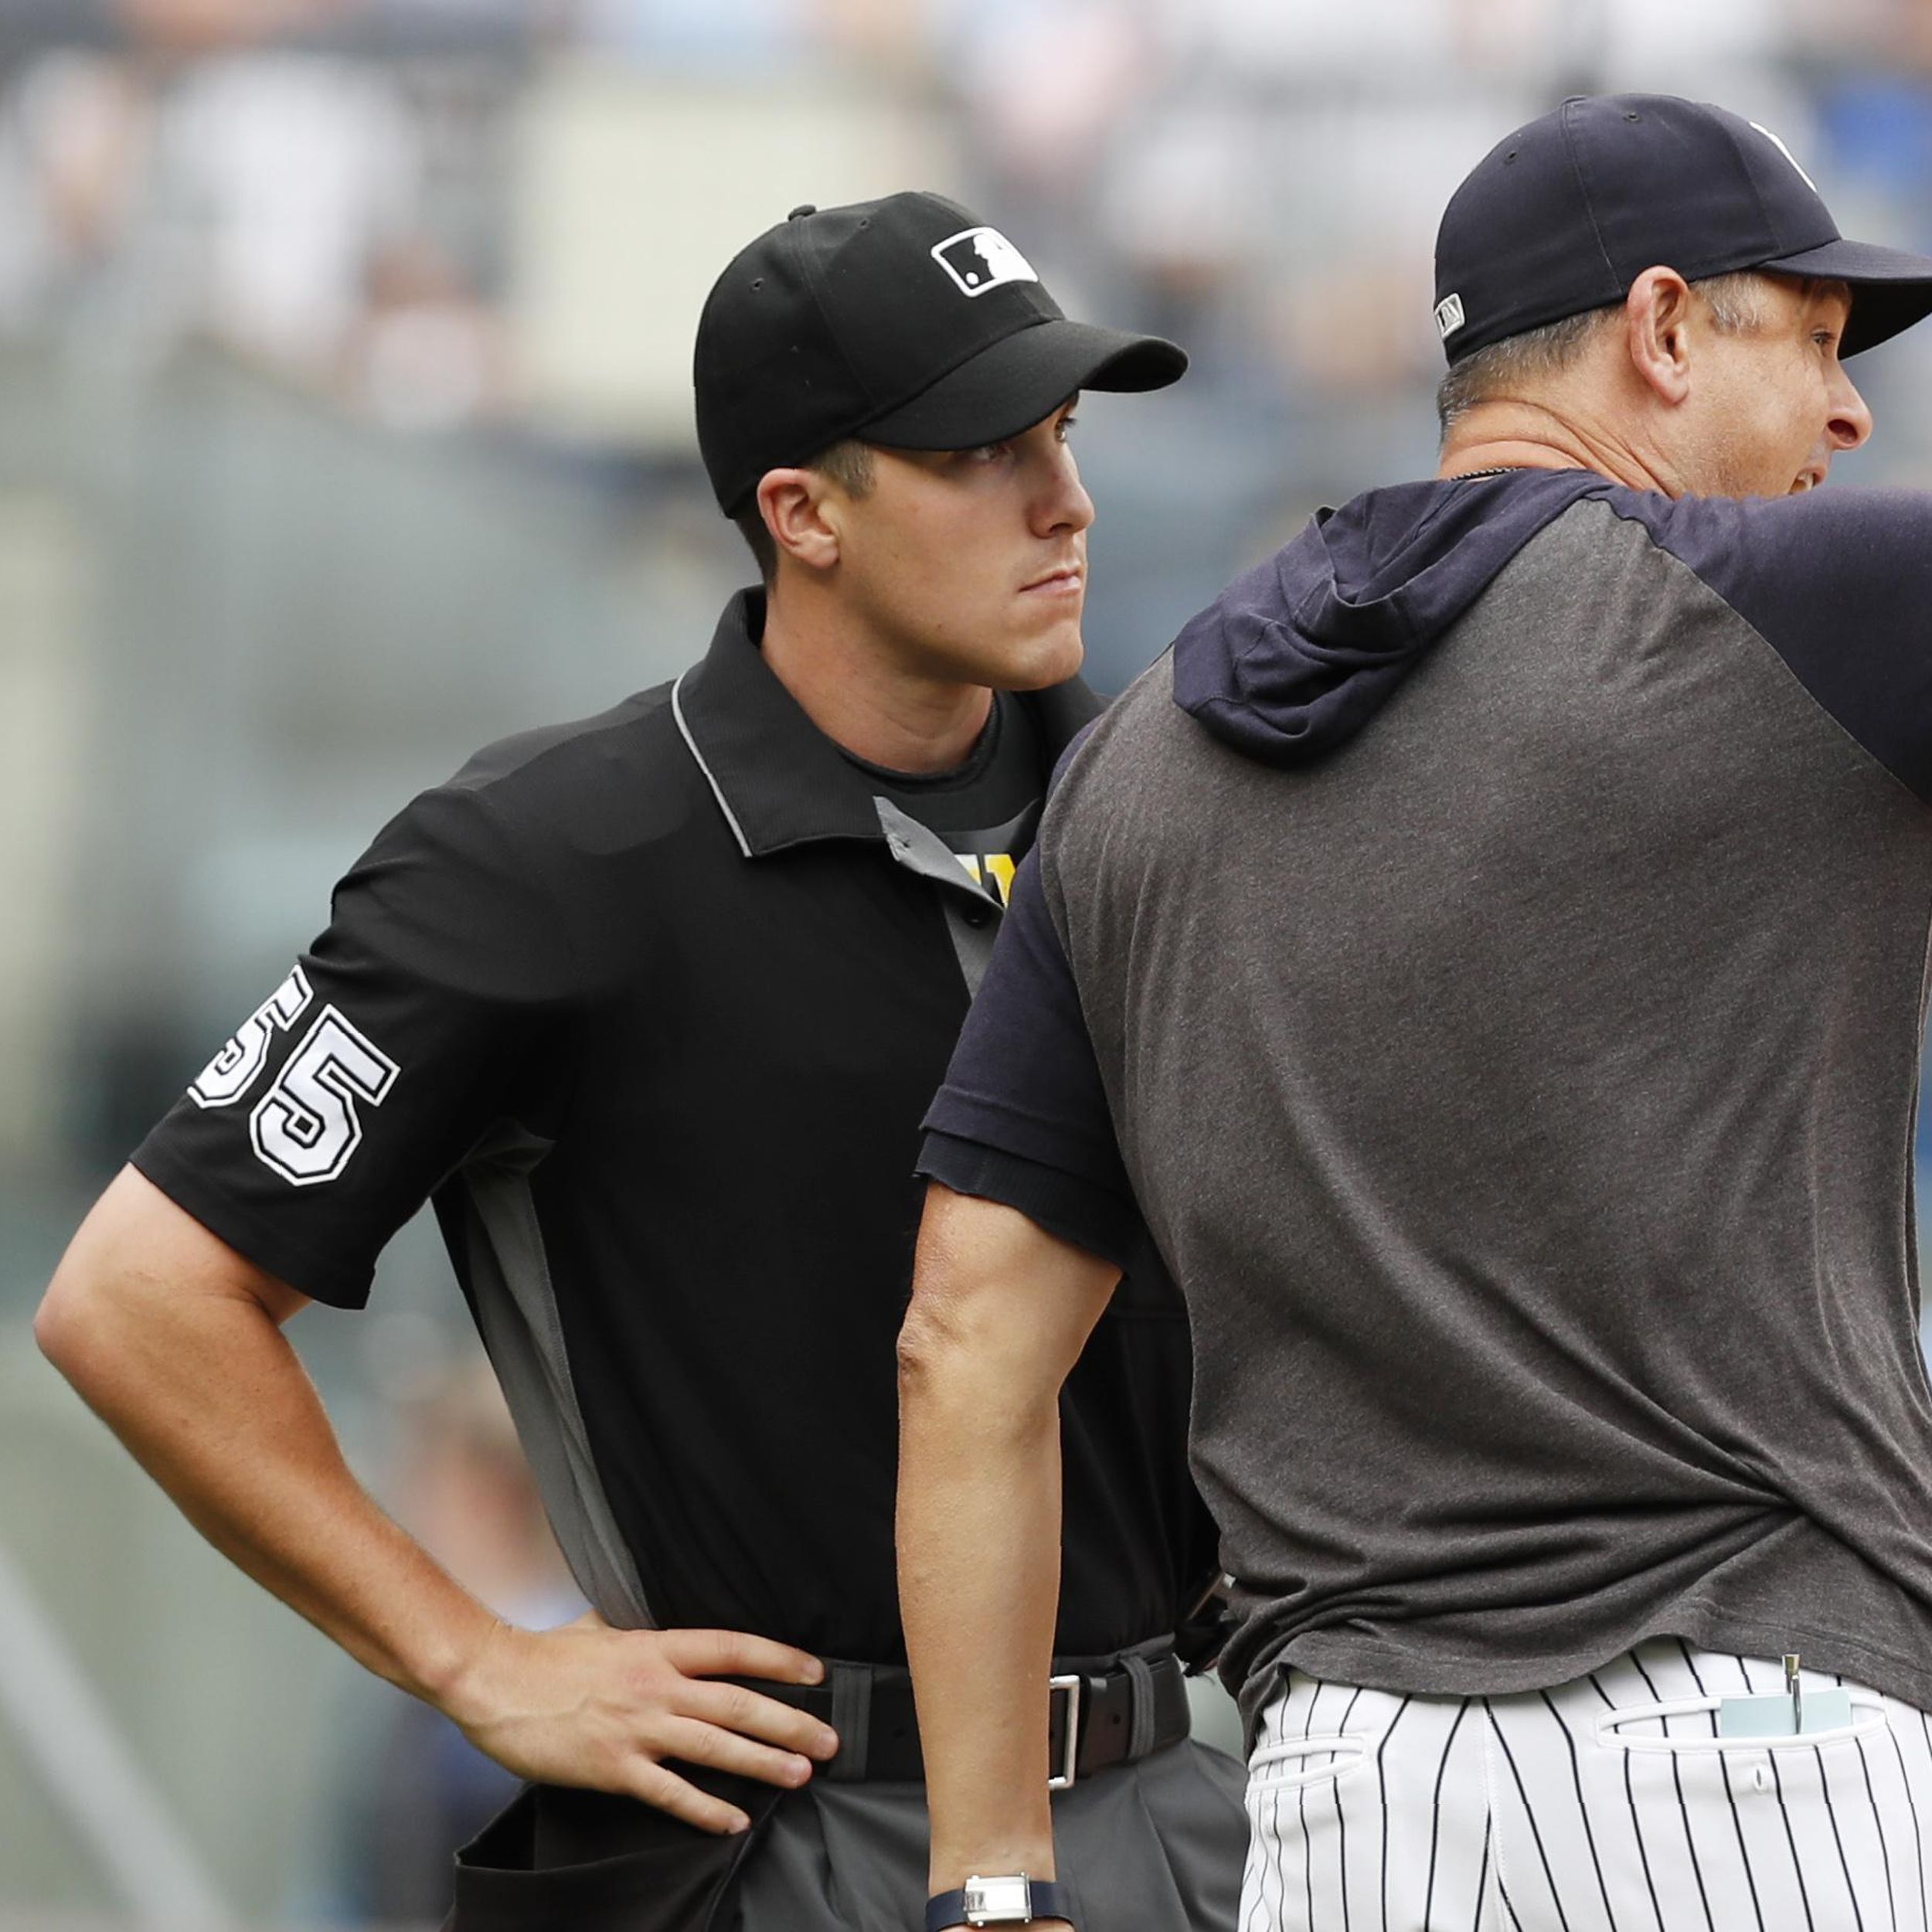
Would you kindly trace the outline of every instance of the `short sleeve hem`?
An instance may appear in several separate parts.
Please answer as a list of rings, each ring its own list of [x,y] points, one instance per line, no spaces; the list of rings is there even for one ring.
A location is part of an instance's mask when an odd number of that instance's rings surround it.
[[[1067,1174],[1104,1192],[1117,1195],[1118,1189],[1109,1184],[1121,1178],[1120,1156],[1111,1138],[1102,1141],[1082,1129],[1084,1123],[1033,1113],[1010,1101],[971,1091],[957,1083],[960,1067],[956,1060],[947,1084],[937,1096],[923,1124],[928,1134],[1000,1150],[1047,1169]]]
[[[180,1208],[248,1262],[309,1298],[344,1310],[359,1310],[366,1305],[371,1293],[372,1270],[344,1267],[341,1261],[292,1240],[270,1213],[258,1212],[223,1194],[173,1158],[164,1147],[151,1140],[131,1157],[130,1164]]]
[[[1053,1166],[945,1131],[927,1133],[916,1171],[958,1193],[1011,1206],[1048,1233],[1127,1270],[1145,1239],[1137,1208],[1112,1190]]]

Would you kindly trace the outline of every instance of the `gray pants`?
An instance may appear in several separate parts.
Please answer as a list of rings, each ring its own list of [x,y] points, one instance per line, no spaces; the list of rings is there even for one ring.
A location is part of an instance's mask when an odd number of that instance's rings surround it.
[[[727,1794],[753,1812],[755,1829],[744,1838],[715,1838],[627,1798],[532,1787],[458,1857],[456,1904],[445,1932],[917,1932],[927,1894],[927,1825],[921,1784],[820,1781],[784,1794],[732,1780]],[[1186,1741],[1083,1779],[1053,1801],[1059,1879],[1072,1890],[1083,1932],[1233,1932],[1248,1835],[1241,1765],[1222,1753]]]
[[[1136,1763],[1107,1770],[1056,1796],[1053,1810],[1059,1880],[1072,1891],[1082,1932],[1233,1932],[1247,1838],[1242,1767],[1220,1752],[1185,1742]],[[927,1894],[927,1826],[923,1785],[824,1783],[786,1798],[745,1864],[719,1924],[735,1932],[917,1932]]]

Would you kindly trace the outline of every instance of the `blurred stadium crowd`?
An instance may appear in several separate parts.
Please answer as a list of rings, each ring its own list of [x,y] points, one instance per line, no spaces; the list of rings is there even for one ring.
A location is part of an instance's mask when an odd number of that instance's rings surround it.
[[[11,0],[1,9],[0,319],[15,332],[62,324],[110,334],[124,355],[155,363],[187,337],[207,337],[315,387],[369,420],[404,430],[524,419],[545,400],[522,337],[532,257],[554,251],[559,181],[531,170],[532,143],[594,113],[581,93],[590,76],[634,81],[634,113],[724,94],[786,108],[895,106],[919,128],[897,147],[1025,219],[1034,246],[1190,337],[1217,378],[1293,396],[1312,383],[1383,394],[1391,380],[1425,373],[1432,345],[1416,323],[1413,278],[1438,212],[1443,159],[1481,151],[1499,126],[1567,91],[1651,83],[1750,99],[1830,172],[1838,199],[1879,203],[1910,226],[1929,141],[1923,76],[1932,64],[1932,17],[1918,0],[1855,0],[1827,11],[1777,0],[1366,0],[1340,9],[1301,0]],[[627,201],[646,243],[662,235],[638,203],[674,181],[713,247],[723,238],[702,206],[716,137],[662,150],[656,179],[607,178],[607,239],[620,240]],[[810,141],[790,150],[799,179],[812,173]],[[873,130],[873,165],[893,143]]]
[[[1181,388],[1115,417],[1100,399],[1078,433],[1099,515],[1087,629],[1095,682],[1117,689],[1223,580],[1324,502],[1432,463],[1430,240],[1448,188],[1504,131],[1570,93],[1634,87],[1718,99],[1779,131],[1854,233],[1932,249],[1932,0],[0,0],[0,1660],[26,1619],[60,1651],[171,1856],[237,1924],[431,1921],[451,1838],[498,1795],[492,1771],[221,1569],[121,1464],[30,1351],[27,1314],[84,1199],[322,920],[328,886],[389,812],[491,736],[604,705],[694,658],[747,563],[706,494],[688,417],[689,342],[705,287],[732,250],[789,209],[922,185],[958,196],[1012,233],[1073,310],[1172,335],[1196,359]],[[369,1317],[308,1316],[298,1336],[371,1483],[505,1614],[546,1620],[571,1608],[430,1236],[400,1242]],[[63,1713],[0,1665],[0,1925],[141,1922],[53,1760]],[[1845,479],[1932,484],[1932,365],[1912,337],[1860,372],[1881,427]]]

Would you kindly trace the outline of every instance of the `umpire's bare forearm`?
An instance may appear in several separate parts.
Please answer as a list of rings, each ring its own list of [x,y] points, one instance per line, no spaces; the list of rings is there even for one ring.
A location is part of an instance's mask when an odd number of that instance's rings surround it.
[[[823,1675],[819,1662],[790,1647],[746,1631],[612,1630],[593,1616],[556,1631],[527,1633],[502,1623],[377,1506],[349,1470],[318,1395],[281,1328],[305,1298],[256,1268],[131,1168],[114,1182],[77,1235],[46,1296],[36,1327],[43,1350],[206,1537],[235,1563],[378,1674],[444,1710],[479,1747],[522,1777],[625,1793],[713,1832],[746,1829],[747,1815],[672,1770],[666,1760],[706,1765],[787,1787],[803,1784],[838,1746],[830,1727],[784,1702],[717,1679],[739,1675],[811,1683]]]
[[[35,1330],[43,1351],[211,1543],[374,1672],[430,1702],[443,1702],[496,1621],[376,1505],[349,1469],[315,1390],[281,1328],[307,1299],[243,1261],[130,1168],[111,1186],[74,1239],[43,1301]]]

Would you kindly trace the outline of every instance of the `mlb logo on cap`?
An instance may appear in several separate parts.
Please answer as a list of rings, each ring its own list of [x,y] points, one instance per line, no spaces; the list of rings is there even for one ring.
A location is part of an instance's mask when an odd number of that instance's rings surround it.
[[[1019,281],[1037,282],[1037,274],[1019,250],[995,228],[982,226],[966,230],[935,245],[930,253],[963,293],[976,298],[995,287]]]
[[[962,451],[1002,441],[1040,422],[1080,389],[1155,389],[1178,378],[1187,359],[1172,343],[1068,320],[1013,243],[957,202],[926,192],[908,192],[825,210],[803,205],[735,256],[711,291],[699,322],[693,369],[700,448],[720,507],[735,518],[747,510],[766,471],[810,462],[838,441],[853,437],[892,449]]]

